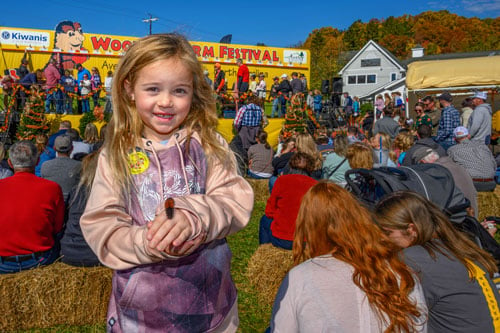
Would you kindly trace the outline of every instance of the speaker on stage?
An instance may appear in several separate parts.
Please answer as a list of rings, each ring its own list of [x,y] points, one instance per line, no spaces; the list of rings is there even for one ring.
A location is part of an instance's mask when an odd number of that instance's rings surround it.
[[[342,94],[343,90],[343,86],[342,77],[334,77],[332,80],[332,87],[333,93],[340,94]]]
[[[322,94],[329,94],[330,87],[329,86],[329,80],[322,80],[321,89]]]

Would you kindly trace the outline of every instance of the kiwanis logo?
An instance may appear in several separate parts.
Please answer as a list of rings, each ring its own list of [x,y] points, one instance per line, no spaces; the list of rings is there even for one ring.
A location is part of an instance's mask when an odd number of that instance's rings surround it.
[[[1,35],[2,37],[2,39],[10,39],[10,33],[7,31],[3,31]]]

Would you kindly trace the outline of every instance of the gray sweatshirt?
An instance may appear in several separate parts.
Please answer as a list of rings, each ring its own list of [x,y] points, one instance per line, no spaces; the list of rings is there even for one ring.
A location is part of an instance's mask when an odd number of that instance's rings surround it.
[[[484,103],[476,106],[469,119],[467,127],[472,140],[476,141],[480,141],[485,144],[485,138],[491,135],[492,119],[492,110],[490,104]]]

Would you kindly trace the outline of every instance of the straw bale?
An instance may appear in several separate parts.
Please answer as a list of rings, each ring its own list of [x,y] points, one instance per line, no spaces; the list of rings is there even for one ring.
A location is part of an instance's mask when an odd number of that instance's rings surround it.
[[[291,251],[275,247],[271,244],[264,244],[259,246],[248,262],[247,272],[247,276],[251,286],[255,290],[260,303],[263,304],[272,305],[279,287],[283,279],[293,265],[293,259]]]
[[[256,179],[248,178],[246,179],[252,187],[254,191],[255,197],[254,201],[260,201],[267,202],[267,200],[269,196],[269,189],[268,185],[269,181],[268,179]]]
[[[105,322],[108,302],[110,297],[112,272],[109,268],[101,267],[74,267],[58,262],[51,265],[13,274],[4,274],[0,276],[0,331],[24,329],[53,327],[57,325],[91,325]]]
[[[481,222],[485,217],[490,216],[500,216],[500,185],[497,185],[494,192],[478,192],[478,218]]]

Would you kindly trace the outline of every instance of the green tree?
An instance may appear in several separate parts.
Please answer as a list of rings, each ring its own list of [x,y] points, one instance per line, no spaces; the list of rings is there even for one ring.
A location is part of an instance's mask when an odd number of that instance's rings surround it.
[[[45,109],[44,105],[44,101],[38,93],[32,92],[32,93],[25,105],[21,118],[19,126],[17,130],[17,138],[20,140],[33,140],[37,134],[46,134],[49,129],[44,113]]]

